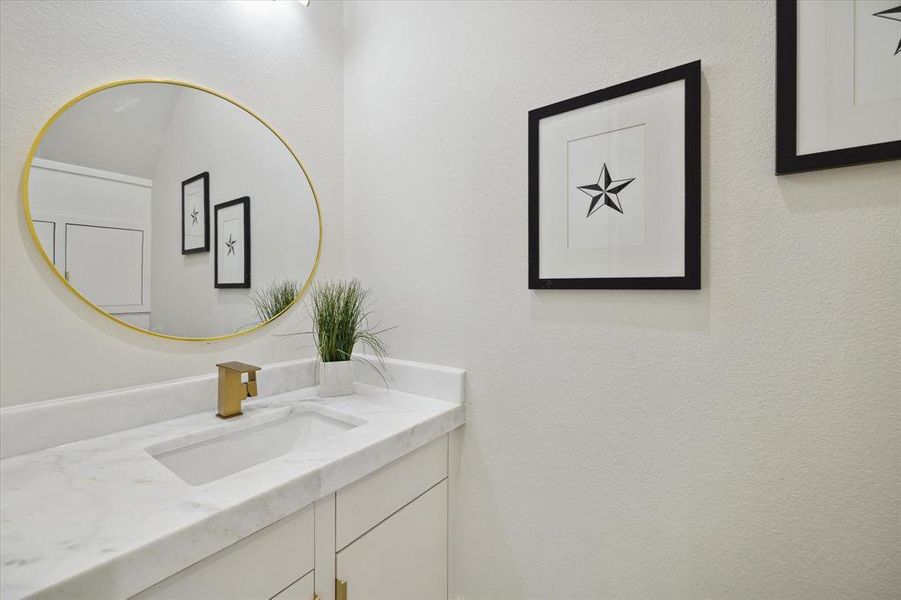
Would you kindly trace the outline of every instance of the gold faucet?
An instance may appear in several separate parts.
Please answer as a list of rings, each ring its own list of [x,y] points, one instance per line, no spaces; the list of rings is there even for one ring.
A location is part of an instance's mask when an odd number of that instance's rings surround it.
[[[242,415],[242,401],[249,396],[257,396],[256,372],[262,368],[240,362],[233,361],[218,364],[218,417],[225,419]],[[242,382],[243,374],[247,374],[247,382]]]

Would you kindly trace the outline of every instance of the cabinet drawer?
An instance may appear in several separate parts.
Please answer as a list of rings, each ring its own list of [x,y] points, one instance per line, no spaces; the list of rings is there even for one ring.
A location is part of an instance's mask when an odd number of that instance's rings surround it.
[[[313,569],[314,529],[313,507],[310,506],[279,521],[160,582],[133,597],[140,600],[184,599],[226,599],[271,598]]]
[[[447,435],[438,439],[341,490],[336,493],[336,551],[341,549],[447,476]]]
[[[311,572],[306,575],[272,598],[271,600],[314,600],[315,595],[314,588],[314,573]]]

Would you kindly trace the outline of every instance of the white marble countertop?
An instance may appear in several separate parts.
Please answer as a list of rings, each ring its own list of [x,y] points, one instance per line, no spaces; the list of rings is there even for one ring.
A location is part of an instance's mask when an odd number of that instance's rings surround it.
[[[313,387],[244,402],[244,416],[224,422],[207,411],[7,458],[0,462],[0,596],[6,600],[32,596],[55,598],[91,597],[96,599],[127,597],[360,478],[463,424],[463,405],[397,391],[358,384],[356,395],[325,399],[318,398]],[[266,419],[269,413],[309,401],[356,416],[363,424],[319,443],[315,448],[296,451],[209,483],[193,486],[183,481],[148,454],[146,447],[215,427],[230,428],[257,419]]]

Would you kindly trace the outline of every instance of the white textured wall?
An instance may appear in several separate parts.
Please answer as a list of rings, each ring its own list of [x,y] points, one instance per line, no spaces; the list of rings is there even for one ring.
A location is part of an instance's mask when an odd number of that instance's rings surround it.
[[[47,269],[28,235],[19,199],[19,182],[27,151],[38,130],[56,109],[75,95],[108,81],[139,77],[155,77],[191,81],[222,92],[252,108],[285,136],[307,165],[323,204],[325,239],[320,274],[341,271],[342,168],[342,88],[341,5],[316,1],[306,8],[295,2],[5,2],[0,3],[0,220],[0,355],[0,403],[6,405],[211,371],[221,359],[239,359],[251,362],[279,360],[299,354],[296,349],[309,341],[270,337],[273,332],[295,329],[301,319],[302,309],[282,318],[282,323],[234,340],[209,344],[168,341],[132,332],[99,315],[71,294]]]
[[[901,161],[774,178],[774,5],[769,2],[732,2],[414,3],[353,2],[345,4],[345,237],[352,271],[372,287],[382,323],[401,325],[389,335],[393,356],[467,367],[468,403],[459,477],[456,586],[464,598],[896,598],[901,588],[901,413],[901,284]],[[527,291],[527,110],[694,59],[703,60],[703,291]]]

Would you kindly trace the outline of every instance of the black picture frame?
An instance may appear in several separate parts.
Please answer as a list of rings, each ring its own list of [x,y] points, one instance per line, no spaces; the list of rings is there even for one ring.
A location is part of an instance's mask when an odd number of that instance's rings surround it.
[[[778,0],[776,6],[776,155],[775,174],[780,175],[899,159],[901,155],[901,140],[878,143],[799,155],[797,149],[797,31],[798,21],[797,0]]]
[[[700,242],[701,220],[701,61],[699,60],[528,111],[528,164],[529,226],[528,289],[701,289],[701,247]],[[539,235],[540,231],[539,212],[539,124],[542,119],[670,83],[684,79],[685,99],[684,129],[685,205],[684,240],[684,277],[541,278],[539,274]]]
[[[214,264],[214,287],[218,289],[238,289],[251,287],[251,236],[250,213],[250,198],[247,196],[219,204],[215,206],[215,241]],[[223,283],[219,282],[219,271],[218,267],[220,246],[219,239],[218,214],[221,209],[232,207],[238,205],[243,205],[243,226],[244,242],[243,246],[244,258],[244,273],[242,282]]]
[[[181,252],[183,255],[206,252],[209,252],[210,246],[210,195],[209,172],[203,172],[195,176],[181,182]],[[190,184],[201,179],[204,183],[204,245],[200,247],[187,249],[185,243],[185,188]]]

